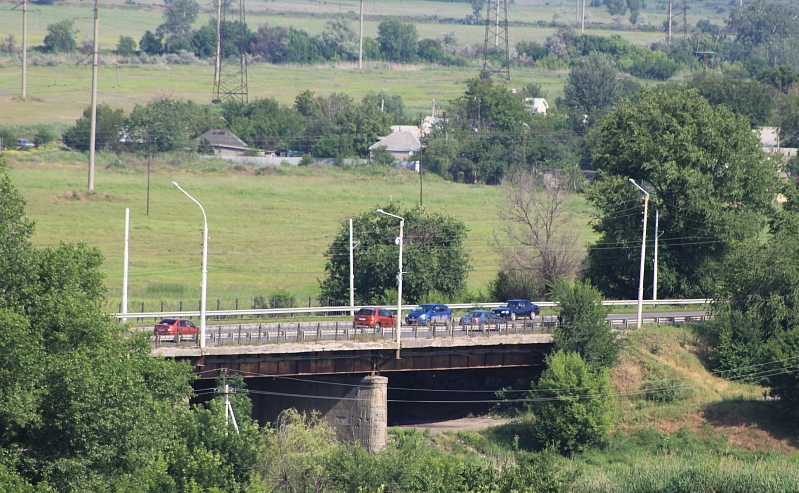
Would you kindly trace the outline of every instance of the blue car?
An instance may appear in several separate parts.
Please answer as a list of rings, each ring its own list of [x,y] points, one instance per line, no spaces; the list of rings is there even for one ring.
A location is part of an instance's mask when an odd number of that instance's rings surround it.
[[[434,322],[438,324],[444,324],[449,323],[452,318],[451,310],[447,305],[441,304],[420,304],[411,311],[405,318],[405,323],[409,325],[414,325],[418,323],[420,325],[430,325]]]
[[[499,307],[492,310],[492,312],[501,317],[506,319],[515,320],[518,318],[528,318],[532,319],[540,313],[539,306],[527,300],[509,300]]]

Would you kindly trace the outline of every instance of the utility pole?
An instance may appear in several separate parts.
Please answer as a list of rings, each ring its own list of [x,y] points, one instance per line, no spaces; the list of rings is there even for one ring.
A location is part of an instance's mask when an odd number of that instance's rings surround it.
[[[582,12],[580,24],[581,28],[581,35],[585,34],[584,33],[585,21],[585,0],[582,0]]]
[[[579,23],[580,11],[580,4],[581,0],[576,0],[576,5],[575,18],[576,24]]]
[[[687,0],[683,0],[683,25],[684,37],[688,38],[688,33],[687,12]]]
[[[122,299],[121,314],[128,314],[128,280],[129,258],[129,242],[130,220],[130,208],[125,208],[125,235],[123,259],[123,284]],[[127,319],[123,317],[122,322],[126,323]]]
[[[657,300],[658,276],[658,249],[659,227],[659,210],[656,209],[655,217],[654,236],[654,247],[653,280],[653,291],[652,298],[655,302]]]
[[[350,301],[350,307],[354,307],[354,257],[353,234],[353,219],[349,219],[349,264],[350,272],[349,279]],[[354,316],[354,309],[350,311],[350,316]]]
[[[96,140],[97,108],[97,84],[98,70],[99,48],[99,11],[98,0],[95,0],[94,13],[94,28],[93,51],[92,84],[91,111],[90,148],[88,178],[88,191],[94,191],[94,185]]]
[[[667,44],[670,44],[671,40],[672,30],[672,4],[673,0],[669,0],[668,7],[667,30]]]
[[[152,152],[151,133],[151,129],[152,121],[150,120],[148,127],[148,150],[147,173],[147,184],[146,207],[146,215],[149,216],[150,202],[150,180],[151,162]]]
[[[362,70],[363,66],[362,67],[363,49],[363,29],[364,7],[364,1],[360,0],[360,13],[359,36],[359,62],[358,66],[359,70]]]
[[[488,0],[486,3],[486,23],[483,60],[483,66],[481,74],[491,73],[495,72],[505,74],[507,80],[510,80],[510,64],[508,34],[507,5],[507,0]],[[489,52],[489,44],[492,37],[494,38],[494,47],[498,49],[500,40],[502,41],[505,54],[505,60],[504,65],[495,69],[490,66],[488,54]],[[500,1],[503,9],[503,20],[500,22]]]
[[[23,21],[22,32],[22,97],[24,100],[27,96],[27,0],[23,0],[22,5],[22,17]]]
[[[230,402],[229,395],[229,387],[226,376],[226,372],[223,372],[223,379],[224,382],[223,387],[224,396],[225,416],[225,434],[228,435],[229,418],[232,418],[234,427],[236,430],[237,434],[239,434],[239,430],[235,416]]]

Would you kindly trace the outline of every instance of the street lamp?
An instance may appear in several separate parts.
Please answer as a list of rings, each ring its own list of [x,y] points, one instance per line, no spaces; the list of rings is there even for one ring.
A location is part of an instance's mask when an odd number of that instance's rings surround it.
[[[649,194],[631,178],[628,180],[645,195],[642,234],[641,254],[640,263],[639,283],[638,294],[637,319],[637,327],[639,330],[642,326],[642,311],[643,291],[645,256],[646,228],[647,224],[648,208]]]
[[[195,199],[178,185],[178,183],[173,181],[172,184],[199,206],[204,216],[203,247],[202,276],[201,284],[200,329],[200,335],[199,342],[201,350],[205,348],[206,328],[206,304],[207,282],[207,257],[208,235],[208,225],[206,213],[202,205]]]
[[[398,275],[398,293],[397,316],[397,332],[396,339],[397,343],[396,358],[400,360],[401,328],[402,285],[403,279],[402,263],[403,255],[403,242],[404,218],[386,212],[381,209],[377,209],[376,212],[389,216],[400,219],[400,235],[397,239],[399,250]]]

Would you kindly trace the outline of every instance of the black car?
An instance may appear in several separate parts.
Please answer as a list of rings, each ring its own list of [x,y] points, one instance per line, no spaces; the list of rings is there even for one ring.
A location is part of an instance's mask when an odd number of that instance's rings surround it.
[[[523,318],[527,317],[531,319],[540,314],[539,306],[528,300],[509,300],[499,307],[492,310],[492,312],[503,318],[507,318],[511,320],[515,320],[519,318]]]

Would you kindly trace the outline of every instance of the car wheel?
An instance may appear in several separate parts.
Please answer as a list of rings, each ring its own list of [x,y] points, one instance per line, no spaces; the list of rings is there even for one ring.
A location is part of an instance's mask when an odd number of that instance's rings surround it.
[[[515,312],[511,312],[510,316],[509,318],[513,321],[515,321],[517,317]]]
[[[377,321],[374,325],[374,328],[376,331],[380,329],[381,328],[381,324],[378,322]]]

